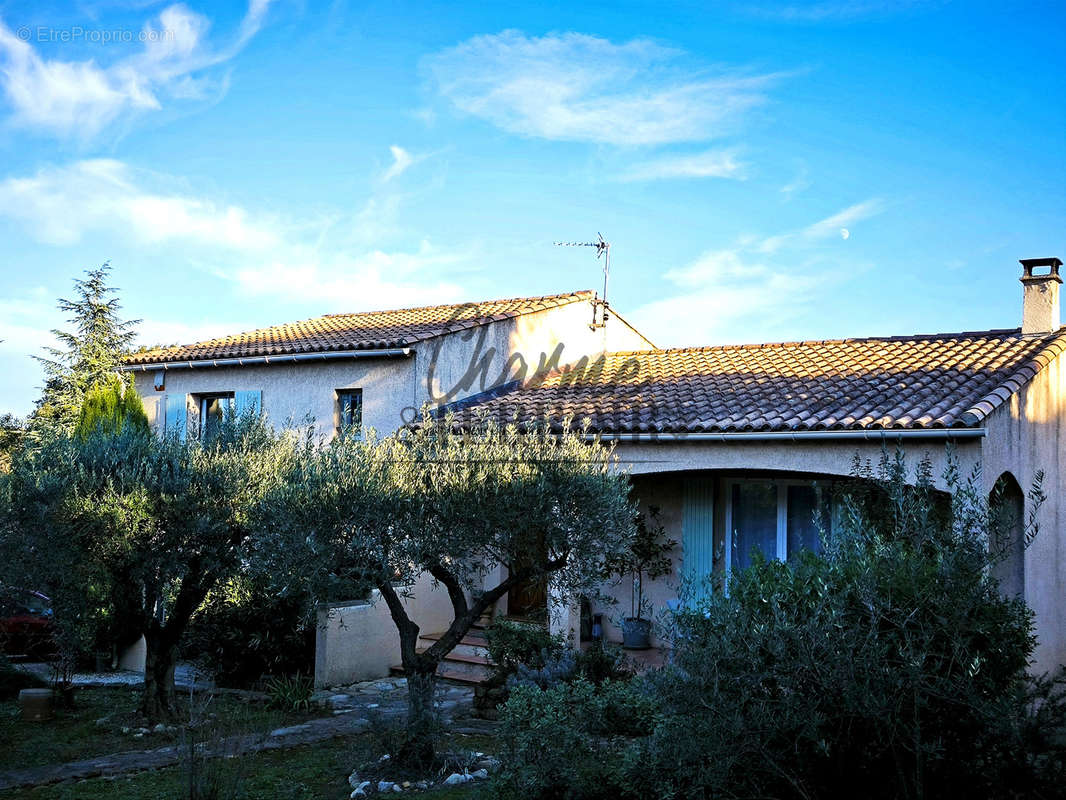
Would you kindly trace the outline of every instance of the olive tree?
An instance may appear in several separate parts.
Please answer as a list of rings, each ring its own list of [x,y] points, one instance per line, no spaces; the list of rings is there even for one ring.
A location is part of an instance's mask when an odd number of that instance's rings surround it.
[[[84,594],[94,576],[112,589],[107,600],[125,605],[120,611],[134,633],[144,633],[147,645],[142,711],[152,719],[173,715],[174,676],[179,644],[192,616],[211,589],[243,567],[242,552],[253,533],[248,511],[295,451],[292,436],[274,433],[257,417],[229,421],[207,440],[156,437],[143,427],[128,424],[115,431],[102,424],[72,435],[57,430],[17,453],[0,492],[0,570],[44,583],[54,595],[72,600],[56,610],[57,625],[77,625],[79,614],[89,613]]]
[[[423,418],[421,424],[384,439],[344,434],[321,448],[307,447],[259,509],[263,528],[274,533],[261,539],[271,573],[314,583],[318,595],[333,581],[359,576],[378,588],[398,631],[401,659],[409,690],[407,743],[401,756],[424,763],[432,759],[433,698],[437,667],[480,617],[513,587],[531,580],[548,580],[559,598],[594,589],[601,581],[604,562],[625,549],[633,534],[634,509],[630,500],[628,477],[616,469],[612,449],[573,430],[555,434],[546,427],[499,426],[482,420],[463,432],[455,429],[450,419]],[[427,572],[447,592],[453,617],[446,631],[428,649],[418,650],[420,627],[403,601],[419,577]]]

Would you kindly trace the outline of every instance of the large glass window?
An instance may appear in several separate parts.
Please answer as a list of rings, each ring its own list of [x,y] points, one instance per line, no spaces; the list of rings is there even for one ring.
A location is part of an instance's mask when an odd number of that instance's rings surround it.
[[[234,394],[232,392],[207,395],[200,395],[199,400],[200,422],[200,437],[210,437],[216,434],[220,428],[227,412],[231,412]]]
[[[818,553],[821,549],[821,532],[829,527],[830,511],[828,493],[811,481],[777,480],[738,480],[729,483],[729,506],[727,510],[728,554],[727,566],[731,569],[743,569],[751,565],[751,555],[755,548],[768,557],[783,560],[793,557],[805,548]]]
[[[756,549],[772,557],[777,554],[778,502],[778,488],[774,482],[745,481],[732,484],[731,500],[733,541],[732,566],[742,569],[750,565],[752,550]]]

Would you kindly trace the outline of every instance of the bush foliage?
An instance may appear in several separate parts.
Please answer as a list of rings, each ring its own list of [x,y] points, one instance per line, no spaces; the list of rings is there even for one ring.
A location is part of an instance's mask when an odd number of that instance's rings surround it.
[[[641,734],[646,716],[612,718],[592,686],[516,687],[505,709],[509,760],[499,784],[500,796],[724,798],[738,797],[827,798],[857,793],[865,797],[1059,797],[1066,774],[1066,695],[1063,678],[1029,677],[1027,670],[1035,643],[1032,614],[1020,598],[1003,596],[990,568],[997,515],[980,494],[978,476],[962,479],[952,467],[945,476],[951,496],[935,493],[929,463],[921,463],[909,486],[903,458],[900,454],[840,497],[838,519],[821,555],[806,552],[789,564],[757,558],[748,570],[731,575],[729,589],[675,615],[672,665],[633,683],[621,702],[644,708],[633,695],[654,697],[654,722]]]

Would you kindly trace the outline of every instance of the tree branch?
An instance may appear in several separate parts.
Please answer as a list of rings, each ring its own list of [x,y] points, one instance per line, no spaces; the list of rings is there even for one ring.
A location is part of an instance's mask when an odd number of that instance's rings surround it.
[[[451,600],[456,619],[464,616],[469,611],[465,595],[457,578],[439,562],[427,566],[428,571],[437,581],[445,586]]]

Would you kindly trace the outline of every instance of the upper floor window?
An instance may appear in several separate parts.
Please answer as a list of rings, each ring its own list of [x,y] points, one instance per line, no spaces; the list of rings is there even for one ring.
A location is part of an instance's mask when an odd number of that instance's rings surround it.
[[[362,424],[362,405],[363,401],[361,389],[341,389],[336,391],[337,397],[337,426],[338,432],[352,431],[359,434]]]
[[[199,415],[200,419],[199,432],[201,437],[208,437],[217,434],[227,414],[232,414],[234,393],[229,391],[224,393],[204,394],[199,396]]]

